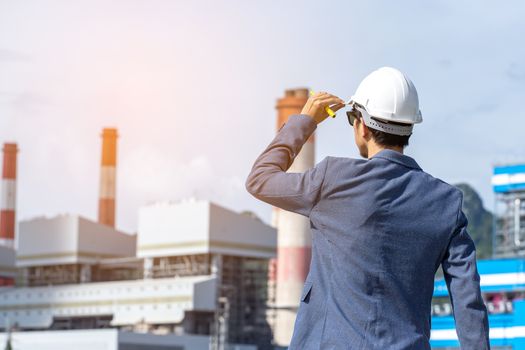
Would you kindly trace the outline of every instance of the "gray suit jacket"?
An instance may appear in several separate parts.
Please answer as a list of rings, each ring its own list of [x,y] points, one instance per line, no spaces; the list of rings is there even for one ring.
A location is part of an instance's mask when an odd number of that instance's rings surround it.
[[[255,197],[274,206],[309,217],[312,237],[312,255],[310,269],[305,282],[289,350],[317,349],[416,350],[430,349],[431,307],[435,273],[441,263],[452,302],[458,336],[463,350],[484,350],[490,348],[487,312],[481,296],[474,244],[467,231],[467,220],[462,210],[462,194],[460,190],[424,172],[413,158],[392,150],[382,150],[369,159],[326,157],[313,168],[303,173],[286,173],[305,142],[318,126],[308,115],[291,115],[271,143],[256,160],[246,182],[246,189]]]

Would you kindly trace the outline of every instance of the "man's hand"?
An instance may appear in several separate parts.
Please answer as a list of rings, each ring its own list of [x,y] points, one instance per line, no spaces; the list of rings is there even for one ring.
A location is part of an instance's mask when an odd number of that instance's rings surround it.
[[[329,94],[325,92],[319,92],[309,97],[301,112],[301,113],[310,116],[318,124],[325,120],[328,116],[328,114],[325,109],[325,108],[329,106],[335,112],[345,106],[345,104],[343,100],[333,95]]]

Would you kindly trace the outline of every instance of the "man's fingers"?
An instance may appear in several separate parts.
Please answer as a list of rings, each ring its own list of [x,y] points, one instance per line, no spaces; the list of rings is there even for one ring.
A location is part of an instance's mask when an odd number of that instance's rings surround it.
[[[337,104],[342,103],[344,104],[345,103],[343,100],[336,96],[332,95],[326,95],[328,96],[319,99],[319,102],[325,105]]]
[[[322,99],[331,98],[335,98],[342,101],[343,102],[344,102],[343,100],[336,96],[332,94],[325,93],[324,95],[318,97]]]
[[[311,94],[308,102],[309,108],[314,107],[313,113],[317,114],[318,113],[322,113],[318,116],[327,112],[326,109],[328,106],[334,113],[345,106],[345,102],[340,98],[336,96],[323,91]],[[314,112],[316,110],[319,112]]]
[[[315,101],[319,101],[320,103],[324,103],[328,102],[329,104],[340,103],[344,103],[344,101],[338,97],[334,95],[330,94],[326,92],[316,92],[311,98]]]
[[[325,92],[320,92],[316,93],[316,94],[312,96],[314,100],[321,100],[327,97],[329,95]]]
[[[329,107],[331,108],[334,112],[335,112],[344,107],[346,105],[343,103],[339,103],[337,104]]]

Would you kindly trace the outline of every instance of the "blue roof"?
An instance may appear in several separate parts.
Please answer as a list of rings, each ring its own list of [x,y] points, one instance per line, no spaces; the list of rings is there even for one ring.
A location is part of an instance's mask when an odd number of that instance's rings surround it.
[[[525,173],[525,164],[517,164],[519,165],[499,166],[494,167],[493,172],[494,175],[504,174],[508,174]]]
[[[525,190],[525,164],[517,164],[515,165],[501,166],[497,166],[493,168],[493,176],[492,180],[493,188],[494,192],[499,193],[503,193],[508,192]]]

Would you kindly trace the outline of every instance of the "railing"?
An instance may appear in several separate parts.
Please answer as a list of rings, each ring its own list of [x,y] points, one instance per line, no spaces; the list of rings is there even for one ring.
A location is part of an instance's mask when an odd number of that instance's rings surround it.
[[[524,301],[521,295],[515,297],[515,298],[504,295],[501,300],[495,301],[490,300],[487,296],[484,297],[485,301],[485,305],[489,314],[512,314],[514,310],[514,306],[513,305],[514,301]],[[436,303],[433,303],[431,313],[432,317],[452,316],[453,312],[452,305],[448,302],[440,302]],[[525,315],[522,316],[525,318]]]

